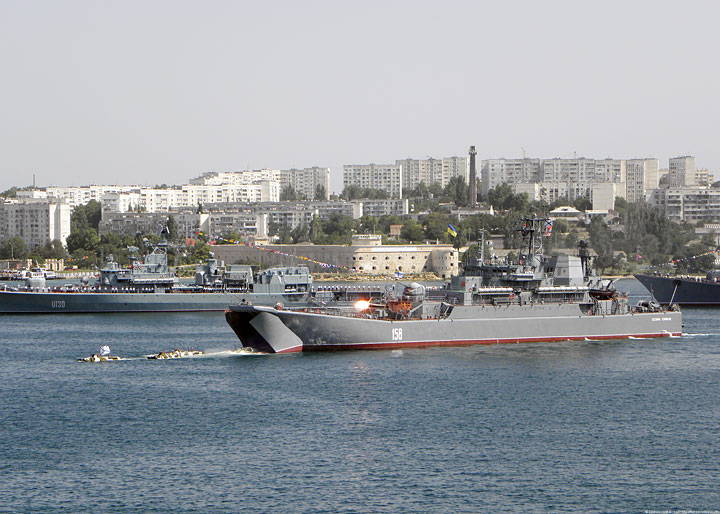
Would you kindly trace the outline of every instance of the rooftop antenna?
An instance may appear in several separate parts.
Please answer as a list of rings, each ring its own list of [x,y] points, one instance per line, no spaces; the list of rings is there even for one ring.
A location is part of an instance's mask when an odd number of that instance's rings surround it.
[[[526,152],[524,148],[525,147],[521,147],[522,153],[522,159],[525,160],[526,158]]]
[[[36,187],[36,176],[34,172],[33,174],[33,189],[37,188]]]

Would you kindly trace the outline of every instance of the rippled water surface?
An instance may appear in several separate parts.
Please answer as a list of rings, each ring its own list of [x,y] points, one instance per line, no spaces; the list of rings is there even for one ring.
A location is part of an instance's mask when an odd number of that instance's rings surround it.
[[[651,509],[720,509],[720,309],[686,309],[684,336],[676,339],[557,343],[276,356],[250,355],[234,352],[238,341],[219,313],[38,316],[0,316],[0,512],[492,512],[640,512]],[[169,361],[129,360],[98,364],[79,364],[74,359],[96,352],[101,344],[110,344],[113,353],[130,358],[178,347],[205,350],[207,356]],[[619,283],[636,297],[643,291],[634,280]]]

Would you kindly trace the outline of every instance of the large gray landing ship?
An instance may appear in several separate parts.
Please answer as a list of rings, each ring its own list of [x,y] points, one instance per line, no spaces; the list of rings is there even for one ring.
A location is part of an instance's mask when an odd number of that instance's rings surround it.
[[[668,310],[647,301],[632,307],[625,296],[591,274],[587,254],[581,251],[579,256],[544,257],[538,235],[546,219],[531,218],[523,220],[522,233],[528,247],[515,265],[487,262],[482,254],[467,264],[463,275],[454,278],[444,289],[430,290],[418,284],[407,285],[396,295],[389,295],[381,302],[361,301],[350,307],[340,305],[321,308],[285,309],[250,305],[232,306],[226,311],[226,319],[244,346],[263,352],[274,353],[306,351],[395,348],[533,342],[668,337],[682,335],[682,314],[676,309]]]

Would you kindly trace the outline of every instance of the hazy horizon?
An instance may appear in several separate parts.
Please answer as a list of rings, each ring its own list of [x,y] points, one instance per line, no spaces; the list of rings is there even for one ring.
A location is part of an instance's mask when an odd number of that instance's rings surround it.
[[[718,114],[717,89],[719,75],[713,59],[720,42],[714,24],[720,9],[710,2],[660,5],[650,2],[586,4],[571,2],[518,3],[450,2],[389,2],[339,3],[144,2],[98,3],[88,1],[30,2],[0,0],[0,55],[4,69],[0,99],[0,189],[31,184],[35,173],[37,185],[130,184],[178,184],[208,171],[331,167],[331,191],[342,189],[342,164],[386,163],[401,159],[466,155],[469,145],[476,145],[479,159],[529,157],[658,158],[662,168],[672,156],[695,155],[697,165],[720,176],[720,162],[712,124]]]

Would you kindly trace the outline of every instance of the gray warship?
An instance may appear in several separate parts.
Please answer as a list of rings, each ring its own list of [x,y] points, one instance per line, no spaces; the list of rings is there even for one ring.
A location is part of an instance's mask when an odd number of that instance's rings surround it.
[[[0,290],[0,314],[63,313],[175,312],[194,311],[224,311],[229,305],[248,303],[259,305],[273,305],[304,306],[351,302],[359,299],[377,297],[380,293],[372,288],[351,287],[347,288],[331,287],[315,289],[309,269],[304,266],[276,267],[254,273],[250,265],[221,266],[217,259],[210,258],[196,268],[194,283],[182,284],[168,266],[168,243],[163,231],[160,241],[143,258],[133,257],[129,268],[123,268],[110,258],[101,270],[97,283],[68,286],[47,287],[43,274],[31,274],[22,288]]]
[[[664,276],[657,274],[638,274],[634,275],[651,294],[656,301],[663,305],[675,304],[683,306],[720,306],[720,270],[710,270],[704,278],[685,276]]]
[[[235,305],[226,310],[226,319],[244,346],[260,352],[279,353],[306,351],[376,349],[553,341],[594,340],[680,336],[682,332],[682,313],[676,309],[665,309],[651,302],[640,302],[632,307],[625,296],[591,272],[589,255],[581,250],[578,256],[543,256],[542,251],[542,230],[548,220],[543,218],[525,218],[520,229],[524,242],[524,249],[516,264],[486,262],[481,243],[479,255],[465,265],[463,273],[440,289],[430,289],[418,284],[409,284],[387,294],[383,301],[357,301],[354,306],[330,305],[323,308],[309,307],[293,309],[282,306]]]

